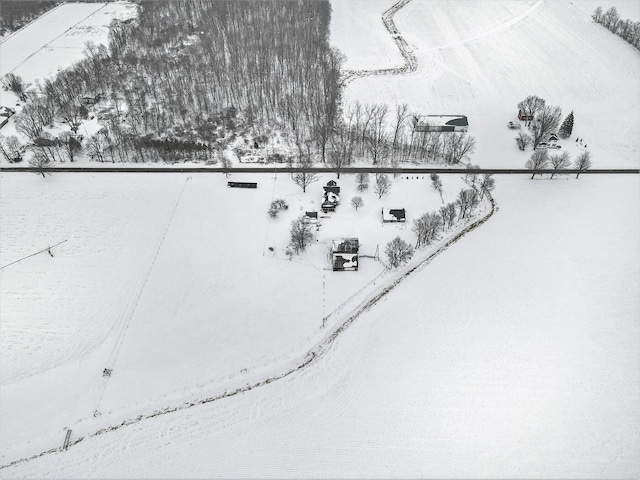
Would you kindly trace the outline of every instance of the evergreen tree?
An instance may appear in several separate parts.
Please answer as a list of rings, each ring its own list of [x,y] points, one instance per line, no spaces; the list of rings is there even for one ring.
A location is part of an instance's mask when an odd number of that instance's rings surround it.
[[[573,111],[571,111],[571,112],[565,119],[560,127],[559,131],[559,135],[563,138],[569,138],[572,133],[572,132],[574,121]]]

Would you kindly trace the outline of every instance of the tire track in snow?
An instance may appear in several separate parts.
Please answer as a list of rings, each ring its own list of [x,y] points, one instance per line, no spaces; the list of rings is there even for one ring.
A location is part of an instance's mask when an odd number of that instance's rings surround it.
[[[124,311],[124,323],[120,334],[106,364],[107,368],[114,369],[118,359],[119,353],[126,337],[128,330],[137,310],[138,305],[158,256],[182,198],[187,185],[191,177],[187,177],[178,197],[154,255],[143,279],[142,284],[135,299],[130,315],[126,315],[134,297],[132,295],[129,301],[127,307]],[[105,392],[108,385],[108,376],[103,383],[102,389],[93,414],[99,414],[99,409]]]
[[[483,32],[464,39],[447,44],[433,47],[425,51],[429,52],[437,50],[442,50],[466,44],[490,35],[507,29],[515,25],[527,17],[541,5],[546,0],[538,0],[537,2],[522,13]]]
[[[193,407],[198,405],[202,405],[240,394],[288,377],[303,370],[310,365],[317,359],[325,356],[342,333],[346,331],[361,315],[372,308],[384,297],[407,278],[426,267],[433,259],[470,232],[482,225],[499,209],[491,195],[486,193],[491,207],[488,213],[482,215],[453,236],[434,251],[415,265],[411,266],[397,278],[386,286],[380,287],[369,295],[364,301],[348,314],[342,322],[336,326],[319,341],[297,362],[292,362],[293,366],[279,373],[256,382],[205,398],[189,400],[160,409],[147,414],[140,414],[135,417],[123,420],[121,423],[102,428],[90,434],[82,436],[69,444],[69,448],[88,437],[95,437],[142,421]],[[30,457],[15,460],[7,464],[0,465],[0,470],[15,465],[26,462],[50,453],[63,452],[63,447],[59,446]],[[341,409],[337,409],[333,414],[339,416]]]

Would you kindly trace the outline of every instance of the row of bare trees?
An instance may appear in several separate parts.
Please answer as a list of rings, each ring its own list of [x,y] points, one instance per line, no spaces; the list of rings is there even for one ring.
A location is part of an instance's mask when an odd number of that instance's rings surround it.
[[[534,151],[525,164],[526,168],[532,171],[531,180],[542,170],[551,170],[551,179],[560,172],[567,169],[572,166],[570,156],[568,152],[564,152],[556,154],[549,154],[546,149],[539,149]],[[592,166],[591,153],[586,150],[579,154],[573,163],[573,167],[576,172],[576,179],[582,173],[588,170]]]
[[[604,13],[602,7],[598,6],[592,15],[592,19],[623,39],[636,48],[640,50],[640,21],[633,21],[629,19],[621,19],[615,5],[605,12]]]
[[[412,120],[415,115],[409,111],[407,104],[397,105],[392,113],[386,104],[363,104],[356,102],[345,109],[343,120],[337,124],[330,140],[329,162],[339,175],[340,169],[351,164],[356,159],[370,159],[373,165],[398,166],[401,162],[457,164],[469,158],[475,149],[475,139],[465,133],[416,132]]]
[[[461,189],[456,200],[447,204],[442,206],[438,211],[428,212],[417,219],[413,221],[412,230],[416,237],[416,248],[430,245],[433,241],[438,239],[439,234],[445,232],[447,228],[451,228],[459,221],[470,218],[475,210],[482,200],[493,188],[494,184],[491,175],[485,175],[479,185],[472,184],[472,188],[465,189]]]

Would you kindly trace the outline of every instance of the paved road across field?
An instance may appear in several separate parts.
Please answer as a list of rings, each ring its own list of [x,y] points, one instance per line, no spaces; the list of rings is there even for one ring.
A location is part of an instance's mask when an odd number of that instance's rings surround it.
[[[6,167],[0,168],[0,172],[24,172],[39,173],[40,171],[54,173],[70,172],[77,173],[225,173],[294,173],[298,172],[333,173],[337,172],[336,168],[326,167],[307,168],[280,166],[271,167],[267,166],[261,167],[235,167],[227,169],[220,167],[148,167],[55,167],[38,170],[30,167]],[[369,167],[348,167],[340,169],[340,174],[367,173],[412,174],[465,174],[469,173],[488,174],[527,174],[531,175],[533,171],[527,169],[477,168],[418,167],[396,168],[367,166]],[[592,169],[580,172],[580,175],[591,174],[640,174],[640,169],[617,169]],[[550,169],[536,170],[535,174],[578,174],[578,170],[572,169],[554,170]]]

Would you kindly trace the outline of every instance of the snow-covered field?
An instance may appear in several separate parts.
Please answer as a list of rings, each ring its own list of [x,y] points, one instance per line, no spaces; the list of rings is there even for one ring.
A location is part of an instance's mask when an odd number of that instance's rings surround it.
[[[637,168],[639,164],[640,136],[640,59],[636,50],[621,39],[592,21],[589,13],[567,1],[455,0],[413,0],[393,17],[397,27],[417,56],[419,63],[418,71],[410,75],[393,77],[377,76],[356,80],[348,86],[345,96],[347,102],[400,104],[407,103],[412,111],[428,114],[463,114],[469,117],[469,133],[477,139],[477,150],[472,162],[484,167],[522,168],[531,151],[519,152],[514,140],[515,132],[506,127],[507,122],[516,119],[517,103],[529,95],[538,95],[552,105],[560,105],[564,115],[574,111],[575,121],[572,138],[559,142],[574,158],[580,152],[575,144],[576,137],[583,138],[592,154],[595,168]],[[346,68],[359,68],[368,61],[373,68],[387,68],[401,64],[400,59],[391,55],[395,44],[381,25],[380,14],[383,9],[368,8],[368,2],[338,2],[333,3],[332,40],[347,55]],[[345,19],[358,18],[355,30],[360,36],[351,35]],[[371,24],[368,30],[357,26]]]
[[[86,43],[91,42],[97,45],[106,43],[108,38],[108,25],[114,18],[125,19],[135,14],[135,4],[127,2],[99,3],[89,3],[69,2],[56,7],[21,29],[0,41],[0,77],[11,72],[22,77],[26,82],[31,83],[54,74],[58,71],[68,67],[82,58]],[[13,93],[0,90],[0,104],[14,108],[17,99]]]
[[[66,239],[62,245],[53,249],[54,257],[45,252],[6,267],[1,270],[2,349],[0,406],[9,419],[0,425],[3,462],[22,452],[54,442],[64,427],[93,431],[136,415],[254,381],[303,358],[310,346],[363,300],[368,292],[385,280],[383,264],[371,258],[363,258],[358,272],[332,272],[327,256],[332,237],[358,237],[362,243],[361,254],[375,256],[378,246],[383,257],[385,244],[397,235],[413,243],[410,222],[422,214],[439,208],[442,203],[428,176],[396,178],[390,195],[381,201],[371,190],[362,194],[365,205],[356,212],[349,203],[357,188],[353,175],[339,179],[344,200],[336,213],[322,217],[315,244],[302,257],[289,260],[285,253],[290,221],[306,211],[317,209],[326,177],[308,187],[306,194],[285,175],[265,174],[241,178],[259,181],[257,190],[229,189],[224,175],[144,174],[110,174],[88,175],[58,174],[46,179],[35,175],[0,175],[1,267]],[[407,225],[381,224],[381,208],[407,208]],[[444,202],[453,201],[464,184],[461,178],[444,178]],[[275,198],[284,198],[290,208],[273,221],[266,213],[270,203]],[[108,381],[101,377],[103,367],[115,371]],[[29,422],[20,414],[30,405]],[[102,414],[97,421],[91,416],[96,409]]]
[[[640,415],[637,406],[640,401],[640,327],[638,323],[640,276],[640,222],[636,211],[640,198],[636,177],[586,177],[577,181],[531,181],[523,176],[500,177],[495,197],[501,208],[489,222],[451,247],[359,319],[334,344],[331,351],[297,374],[241,395],[148,420],[82,441],[66,452],[51,454],[5,470],[3,476],[99,477],[322,477],[541,477],[620,478],[636,476],[640,469]]]
[[[0,465],[60,446],[68,428],[75,446],[0,470],[1,477],[403,477],[637,477],[640,470],[640,295],[640,187],[637,176],[599,175],[529,180],[528,176],[498,176],[495,197],[499,209],[488,222],[461,239],[367,310],[312,363],[287,377],[238,395],[162,415],[95,436],[97,429],[250,384],[295,366],[335,325],[393,278],[373,258],[363,258],[359,272],[330,272],[326,256],[329,240],[336,236],[359,236],[368,255],[397,235],[413,242],[410,224],[415,217],[442,205],[428,178],[395,178],[389,198],[379,201],[371,190],[363,194],[365,206],[357,212],[348,204],[356,188],[353,176],[341,177],[342,206],[323,223],[309,252],[290,261],[284,253],[290,221],[304,211],[318,208],[326,175],[305,194],[284,174],[232,175],[232,180],[257,180],[258,190],[227,189],[224,175],[144,174],[57,174],[45,179],[35,175],[2,173],[0,177],[0,267],[64,239],[52,258],[45,252],[0,270]],[[576,155],[575,135],[586,138],[597,167],[638,167],[640,100],[638,52],[591,21],[588,13],[566,1],[412,1],[397,13],[396,24],[416,53],[421,64],[415,75],[357,79],[348,86],[346,101],[408,103],[413,111],[467,114],[479,147],[472,161],[482,166],[522,166],[529,153],[519,152],[505,123],[513,118],[517,101],[533,93],[576,113],[574,136],[562,146]],[[347,68],[389,68],[402,61],[379,19],[393,1],[334,1],[332,40],[347,56]],[[380,207],[407,207],[407,227],[380,224]],[[464,182],[456,176],[442,175],[446,201],[452,201]],[[265,213],[274,198],[285,198],[290,208],[273,221]],[[114,368],[110,379],[101,376],[104,367]]]

